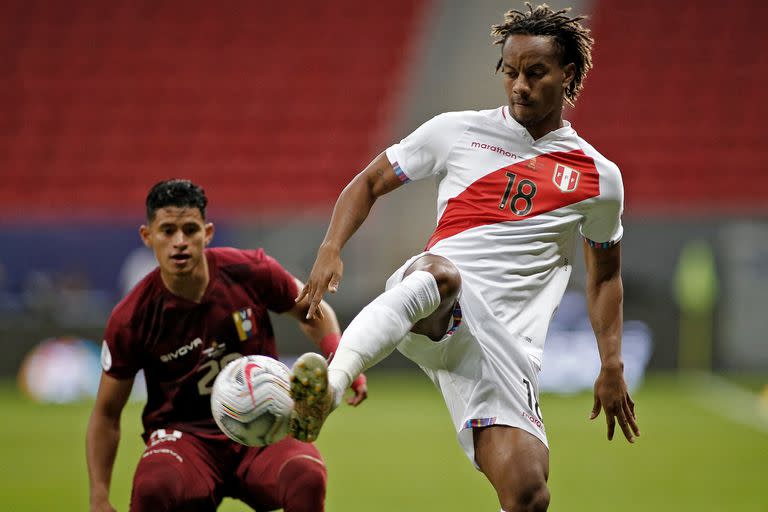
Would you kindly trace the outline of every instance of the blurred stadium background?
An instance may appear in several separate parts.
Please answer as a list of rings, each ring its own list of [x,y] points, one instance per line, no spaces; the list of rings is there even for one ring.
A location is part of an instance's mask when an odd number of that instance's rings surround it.
[[[490,45],[489,27],[518,1],[394,0],[375,5],[357,0],[293,1],[1,0],[0,11],[0,329],[4,452],[0,472],[0,508],[11,510],[83,510],[87,498],[83,442],[91,389],[99,371],[92,356],[111,308],[152,264],[137,235],[147,189],[162,178],[187,177],[205,186],[210,199],[209,217],[217,226],[216,244],[265,248],[299,278],[306,278],[338,192],[373,156],[438,112],[495,107],[505,102],[494,68],[499,49]],[[768,113],[763,91],[768,63],[767,3],[752,1],[557,0],[549,5],[588,14],[596,41],[593,69],[576,108],[567,113],[579,133],[622,168],[626,195],[624,254],[625,309],[643,437],[632,449],[603,442],[603,426],[586,424],[591,398],[580,383],[593,377],[594,356],[584,341],[583,274],[579,263],[545,355],[555,368],[587,371],[551,385],[550,391],[583,392],[570,399],[550,393],[542,401],[553,443],[553,510],[610,510],[619,502],[626,510],[768,510],[768,498],[757,477],[765,474],[768,451],[768,295],[768,149],[761,130]],[[320,442],[331,468],[330,510],[496,510],[491,489],[462,458],[437,394],[408,362],[395,355],[372,374],[372,397],[361,411],[345,412]],[[369,221],[344,250],[345,277],[339,294],[329,298],[343,325],[380,290],[391,271],[423,246],[435,223],[432,182],[410,184],[377,204]],[[139,446],[137,405],[125,414],[126,431],[115,478],[115,502],[123,511]],[[309,347],[291,323],[275,318],[281,349],[288,356]],[[81,400],[73,405],[38,405],[29,394],[51,401]],[[34,376],[39,389],[17,377],[22,366]]]

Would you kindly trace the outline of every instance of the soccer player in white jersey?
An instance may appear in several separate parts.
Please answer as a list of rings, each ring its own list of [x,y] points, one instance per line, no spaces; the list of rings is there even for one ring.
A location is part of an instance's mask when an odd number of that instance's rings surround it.
[[[547,438],[538,399],[538,377],[548,326],[567,285],[577,233],[584,241],[589,316],[597,339],[602,366],[594,387],[593,420],[604,410],[609,441],[617,423],[629,443],[639,434],[634,408],[624,380],[621,350],[623,288],[620,273],[620,249],[623,190],[619,169],[581,138],[562,116],[564,102],[574,103],[591,64],[592,37],[579,21],[563,12],[528,4],[528,11],[507,11],[504,24],[492,27],[502,53],[496,69],[501,72],[509,104],[493,110],[448,113],[437,116],[375,158],[341,193],[308,281],[298,299],[308,296],[318,305],[325,291],[337,291],[342,274],[341,248],[364,221],[376,199],[410,181],[435,176],[438,182],[438,224],[423,253],[412,257],[388,279],[385,292],[365,307],[349,325],[327,370],[321,356],[305,353],[294,366],[293,394],[296,400],[292,429],[295,438],[315,440],[326,416],[339,402],[343,392],[357,375],[398,348],[426,372],[443,394],[464,451],[495,487],[503,511],[544,511],[551,500],[547,484],[549,461]]]

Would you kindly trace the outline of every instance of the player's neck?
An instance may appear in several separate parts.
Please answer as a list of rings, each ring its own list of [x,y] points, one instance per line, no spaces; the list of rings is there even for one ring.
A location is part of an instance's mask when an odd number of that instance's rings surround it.
[[[549,133],[563,127],[562,111],[562,107],[554,111],[548,116],[535,125],[527,126],[526,129],[534,140],[537,140],[543,137]]]
[[[161,271],[160,275],[164,285],[172,294],[195,303],[200,302],[207,288],[210,278],[207,260],[204,256],[199,264],[191,273],[182,275],[170,275]]]

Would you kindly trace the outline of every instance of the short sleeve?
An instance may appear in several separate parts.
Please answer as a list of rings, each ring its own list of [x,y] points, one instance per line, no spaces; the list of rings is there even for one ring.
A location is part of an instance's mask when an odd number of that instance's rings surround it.
[[[268,309],[277,313],[282,313],[292,309],[295,305],[295,300],[298,294],[298,288],[294,276],[287,271],[278,261],[265,254],[259,264],[257,275],[257,287],[259,295]]]
[[[623,236],[623,227],[621,221],[621,216],[623,212],[623,201],[624,197],[622,180],[618,167],[611,163],[607,168],[605,173],[600,172],[600,194],[587,210],[580,226],[580,232],[590,246],[600,248],[607,248],[617,244]]]
[[[133,378],[141,367],[141,359],[138,351],[141,344],[136,342],[129,328],[119,321],[114,312],[108,323],[102,344],[101,361],[103,371],[110,376],[120,379]]]
[[[413,180],[419,180],[436,174],[443,168],[453,146],[468,127],[461,114],[453,112],[439,115],[426,122],[405,138],[387,149],[386,154],[400,180],[406,183]]]

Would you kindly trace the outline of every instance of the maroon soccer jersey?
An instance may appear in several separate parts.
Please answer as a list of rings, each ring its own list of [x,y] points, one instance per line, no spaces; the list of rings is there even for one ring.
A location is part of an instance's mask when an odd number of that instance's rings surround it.
[[[174,295],[163,285],[158,268],[146,276],[114,309],[108,322],[102,353],[102,365],[107,374],[118,379],[133,378],[140,368],[145,370],[148,399],[142,417],[146,435],[156,428],[175,428],[182,431],[204,434],[220,434],[211,414],[210,396],[213,383],[222,366],[242,355],[261,354],[277,358],[273,329],[267,311],[284,312],[292,309],[298,291],[294,278],[276,261],[261,250],[241,250],[230,248],[217,248],[205,250],[211,280],[199,304]]]

